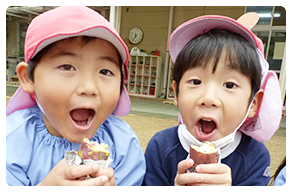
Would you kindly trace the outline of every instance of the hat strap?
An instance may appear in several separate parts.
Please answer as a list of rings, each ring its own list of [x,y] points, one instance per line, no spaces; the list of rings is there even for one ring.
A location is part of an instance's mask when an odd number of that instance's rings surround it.
[[[126,81],[127,83],[128,81],[128,68],[127,64],[122,65],[124,66],[124,78]]]

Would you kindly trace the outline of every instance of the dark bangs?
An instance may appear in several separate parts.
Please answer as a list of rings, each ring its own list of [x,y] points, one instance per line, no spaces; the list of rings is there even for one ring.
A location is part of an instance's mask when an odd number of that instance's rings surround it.
[[[198,36],[197,36],[187,43],[183,49],[182,49],[177,57],[173,70],[174,78],[177,84],[177,89],[175,90],[178,97],[179,89],[179,84],[183,74],[189,69],[197,67],[201,67],[206,68],[210,63],[213,67],[213,73],[215,72],[219,61],[224,49],[225,55],[225,60],[230,68],[238,71],[249,78],[251,81],[252,93],[250,98],[250,102],[254,96],[260,88],[261,78],[261,70],[258,56],[255,47],[250,43],[242,37],[236,34],[229,31],[217,29],[213,29],[203,34]]]

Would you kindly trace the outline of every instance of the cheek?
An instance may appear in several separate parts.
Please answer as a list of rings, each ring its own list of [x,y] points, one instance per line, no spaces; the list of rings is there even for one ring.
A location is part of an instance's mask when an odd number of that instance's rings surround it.
[[[63,87],[59,85],[60,86],[55,86],[52,84],[42,84],[38,86],[36,86],[35,92],[38,99],[41,103],[45,103],[46,105],[46,107],[58,106],[60,105],[58,104],[65,103],[69,100],[68,91],[68,87]]]
[[[120,81],[112,81],[114,82],[101,83],[99,89],[99,96],[102,100],[103,105],[106,105],[108,109],[109,108],[114,108],[116,105],[119,99],[120,95]]]
[[[119,88],[114,90],[113,90],[104,95],[105,100],[104,101],[103,103],[106,105],[108,105],[112,107],[110,108],[115,108],[115,107],[117,104],[119,100],[120,95],[120,91]]]
[[[247,108],[245,103],[241,102],[232,103],[230,101],[228,105],[224,105],[224,112],[223,116],[225,124],[226,130],[224,130],[228,133],[226,135],[234,131],[234,129],[238,127],[239,125],[243,120],[247,112]]]
[[[196,103],[194,96],[189,95],[186,93],[184,93],[180,92],[180,94],[177,100],[177,106],[181,115],[183,118],[184,123],[187,124],[194,123],[193,120],[194,110]]]

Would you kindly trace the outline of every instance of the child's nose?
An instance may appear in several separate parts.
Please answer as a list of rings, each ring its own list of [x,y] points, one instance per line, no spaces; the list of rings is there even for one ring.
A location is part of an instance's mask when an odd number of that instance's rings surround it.
[[[79,79],[79,85],[77,89],[77,94],[80,95],[93,96],[97,96],[98,94],[97,82],[96,78],[95,78],[91,76],[83,76],[83,77]]]
[[[198,104],[201,106],[210,107],[217,107],[221,106],[221,103],[218,90],[215,89],[217,88],[212,87],[214,88],[206,88],[202,94]]]

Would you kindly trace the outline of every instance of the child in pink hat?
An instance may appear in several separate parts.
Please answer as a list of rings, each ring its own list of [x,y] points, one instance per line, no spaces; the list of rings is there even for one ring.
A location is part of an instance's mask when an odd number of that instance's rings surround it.
[[[127,64],[129,56],[127,47],[111,24],[95,11],[85,7],[60,7],[44,13],[33,19],[29,26],[26,34],[25,49],[25,62],[20,63],[17,67],[17,72],[21,86],[12,97],[7,105],[6,134],[6,180],[8,185],[141,185],[145,172],[145,162],[143,152],[137,137],[134,132],[128,124],[116,116],[127,115],[131,109],[131,103],[126,89],[123,84],[124,78],[122,67]],[[65,152],[73,150],[78,151],[80,143],[84,138],[107,144],[110,153],[109,158],[114,159],[108,168],[102,169],[97,165],[84,165],[70,166],[64,156]],[[84,180],[77,179],[89,174],[92,178]]]
[[[279,126],[281,120],[282,104],[280,90],[277,75],[272,71],[268,70],[269,65],[264,58],[262,41],[251,32],[249,28],[245,27],[242,23],[249,24],[253,20],[254,14],[249,14],[237,21],[227,17],[215,15],[208,15],[195,18],[179,26],[171,35],[169,39],[169,52],[174,65],[173,85],[175,93],[174,103],[178,107],[181,117],[179,125],[156,133],[150,141],[145,152],[147,170],[144,179],[144,185],[233,185],[237,186],[266,185],[270,182],[270,156],[269,152],[263,143],[271,138]],[[189,159],[190,145],[200,146],[207,141],[214,143],[219,152],[219,160],[217,164],[202,164],[195,167],[196,174],[186,171],[195,164],[193,160]]]

